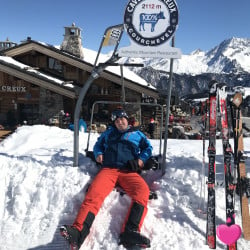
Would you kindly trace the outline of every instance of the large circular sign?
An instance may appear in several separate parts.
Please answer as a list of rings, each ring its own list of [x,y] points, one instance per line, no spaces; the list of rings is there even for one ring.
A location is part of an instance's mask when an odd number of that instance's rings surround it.
[[[133,41],[138,44],[142,46],[157,46],[162,44],[168,41],[174,34],[178,24],[178,9],[176,4],[174,0],[141,0],[136,1],[134,0],[130,0],[127,5],[124,16],[124,24],[128,34]]]

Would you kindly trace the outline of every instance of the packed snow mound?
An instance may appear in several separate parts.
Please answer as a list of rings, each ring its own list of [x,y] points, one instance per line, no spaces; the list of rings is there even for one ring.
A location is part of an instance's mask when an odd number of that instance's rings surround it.
[[[88,133],[79,132],[79,167],[73,167],[73,131],[41,125],[19,127],[13,134],[0,143],[0,234],[0,250],[43,250],[68,249],[67,244],[59,234],[59,227],[63,224],[72,224],[91,180],[98,170],[94,163],[85,155]],[[154,181],[150,184],[152,189],[157,191],[158,200],[150,200],[148,206],[148,213],[142,228],[142,233],[151,238],[151,250],[198,249],[209,249],[205,244],[206,224],[206,217],[197,211],[198,207],[203,204],[204,198],[200,191],[201,187],[202,151],[202,141],[178,140],[168,139],[167,150],[167,165],[166,174],[158,180],[159,172],[150,171],[143,174],[146,180]],[[129,197],[114,190],[106,199],[93,224],[90,234],[80,249],[98,250],[125,249],[118,245],[119,234],[130,203]],[[219,140],[217,144],[217,181],[220,185],[216,186],[216,224],[225,223],[225,202],[223,183],[223,167],[222,146]],[[239,199],[236,199],[236,223],[241,226]],[[238,242],[238,248],[247,250],[250,244],[242,238]],[[151,140],[156,155],[158,152],[160,142],[156,140]],[[90,137],[90,149],[99,135],[94,133]],[[227,249],[224,244],[217,240],[217,249]],[[245,149],[250,147],[250,139],[245,138]],[[245,154],[250,154],[248,150]]]

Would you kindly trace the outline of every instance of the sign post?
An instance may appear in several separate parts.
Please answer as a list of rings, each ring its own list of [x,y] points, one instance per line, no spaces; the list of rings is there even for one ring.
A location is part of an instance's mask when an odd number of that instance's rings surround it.
[[[173,0],[146,0],[138,1],[130,0],[126,7],[124,17],[124,26],[130,40],[130,46],[121,48],[118,51],[119,56],[124,57],[153,58],[170,58],[170,77],[168,85],[168,93],[166,102],[167,106],[165,125],[165,130],[164,145],[162,163],[162,174],[165,174],[166,162],[166,154],[168,131],[168,125],[170,104],[172,83],[173,67],[173,59],[181,58],[181,53],[180,49],[174,47],[174,35],[178,25],[178,8],[176,2]],[[172,46],[168,45],[172,38]]]

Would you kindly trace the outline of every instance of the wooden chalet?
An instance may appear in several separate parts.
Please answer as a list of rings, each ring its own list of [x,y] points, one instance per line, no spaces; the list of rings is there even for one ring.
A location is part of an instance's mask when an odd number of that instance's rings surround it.
[[[81,42],[81,29],[73,25],[65,28],[65,32],[64,39],[60,47],[57,47],[33,40],[29,37],[24,41],[19,44],[15,44],[8,41],[8,46],[0,41],[0,125],[12,127],[21,124],[26,123],[30,125],[37,124],[49,124],[58,123],[60,115],[64,113],[69,113],[72,121],[76,103],[80,90],[87,80],[92,72],[97,52],[88,50],[83,48]],[[108,66],[101,74],[91,85],[83,102],[82,109],[82,115],[84,120],[89,121],[91,113],[92,106],[95,101],[121,101],[124,97],[121,90],[124,89],[125,97],[126,102],[140,103],[146,100],[149,100],[154,103],[159,98],[157,90],[141,78],[125,67],[122,75],[119,66]],[[102,104],[96,106],[95,117],[101,120],[107,121],[112,107]],[[146,105],[145,109],[149,109]]]

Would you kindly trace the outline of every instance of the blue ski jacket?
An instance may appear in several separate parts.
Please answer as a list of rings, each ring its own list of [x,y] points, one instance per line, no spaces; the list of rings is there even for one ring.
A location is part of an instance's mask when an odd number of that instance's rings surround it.
[[[101,134],[94,146],[93,151],[95,158],[95,160],[98,155],[102,154],[104,159],[103,160],[103,166],[108,167],[122,169],[126,169],[127,164],[128,160],[141,159],[144,163],[151,157],[152,153],[152,147],[150,142],[147,138],[142,132],[138,130],[134,130],[134,129],[130,127],[125,131],[121,132],[115,126],[110,126],[106,131]]]

